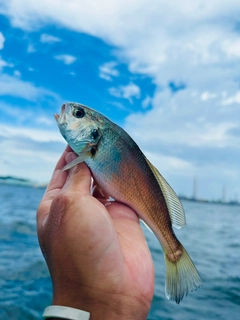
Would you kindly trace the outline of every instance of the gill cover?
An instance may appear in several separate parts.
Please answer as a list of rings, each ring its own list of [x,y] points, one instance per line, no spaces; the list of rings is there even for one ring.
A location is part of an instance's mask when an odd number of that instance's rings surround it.
[[[68,103],[62,108],[62,112],[65,113],[66,121],[69,127],[68,130],[68,138],[67,140],[70,146],[77,155],[78,153],[78,157],[64,167],[63,170],[67,170],[80,163],[84,161],[89,157],[94,156],[96,152],[98,144],[102,136],[100,129],[96,125],[91,116],[83,105],[79,104],[72,103]],[[60,129],[61,132],[61,126]]]

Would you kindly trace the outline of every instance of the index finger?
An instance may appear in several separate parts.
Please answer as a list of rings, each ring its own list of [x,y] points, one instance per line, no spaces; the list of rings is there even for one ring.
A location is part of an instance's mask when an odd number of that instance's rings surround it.
[[[52,201],[56,195],[63,187],[66,181],[68,174],[67,170],[62,172],[62,168],[66,165],[66,159],[65,159],[67,154],[72,151],[70,147],[68,145],[59,160],[55,168],[51,179],[39,206],[37,212],[37,220],[38,226],[42,225],[44,220],[48,216],[50,208]]]
[[[62,169],[66,164],[66,157],[67,153],[72,152],[72,150],[68,144],[65,150],[59,160],[55,168],[51,179],[47,188],[46,193],[53,190],[57,189],[61,189],[65,183],[68,173],[67,171],[62,171]]]

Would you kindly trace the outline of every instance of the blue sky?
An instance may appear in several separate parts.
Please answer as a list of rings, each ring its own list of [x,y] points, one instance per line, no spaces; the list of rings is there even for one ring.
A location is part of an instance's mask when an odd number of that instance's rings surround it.
[[[65,146],[52,114],[59,112],[61,104],[67,101],[77,101],[98,110],[123,127],[129,133],[172,186],[178,194],[192,196],[194,177],[197,182],[197,196],[205,198],[220,199],[224,187],[226,199],[240,199],[240,28],[239,20],[240,2],[232,0],[222,4],[218,1],[158,0],[101,1],[53,0],[32,1],[28,0],[0,0],[0,175],[13,175],[27,178],[43,183],[49,180],[56,162]]]

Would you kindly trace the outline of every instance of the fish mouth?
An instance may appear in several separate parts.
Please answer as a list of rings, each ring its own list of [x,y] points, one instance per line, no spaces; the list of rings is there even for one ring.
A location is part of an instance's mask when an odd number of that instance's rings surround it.
[[[58,114],[54,114],[54,116],[57,122],[59,122],[61,117],[63,117],[65,110],[66,105],[64,103],[61,107],[61,115]]]
[[[58,123],[58,121],[60,117],[60,115],[58,114],[54,114],[55,119]]]

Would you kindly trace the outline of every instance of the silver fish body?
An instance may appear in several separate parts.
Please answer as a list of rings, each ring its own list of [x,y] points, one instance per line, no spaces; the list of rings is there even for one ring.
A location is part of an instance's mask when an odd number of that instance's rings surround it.
[[[167,298],[173,300],[179,303],[188,292],[197,289],[201,284],[201,279],[195,267],[188,254],[173,232],[172,225],[180,229],[186,224],[185,215],[181,203],[175,193],[158,171],[147,159],[134,141],[124,130],[96,111],[78,103],[68,103],[62,106],[61,116],[55,115],[60,131],[70,146],[80,156],[67,166],[66,169],[83,161],[88,165],[98,186],[107,194],[116,200],[126,204],[136,211],[139,216],[150,228],[155,234],[159,240],[163,249],[166,267],[166,284],[165,289]]]

